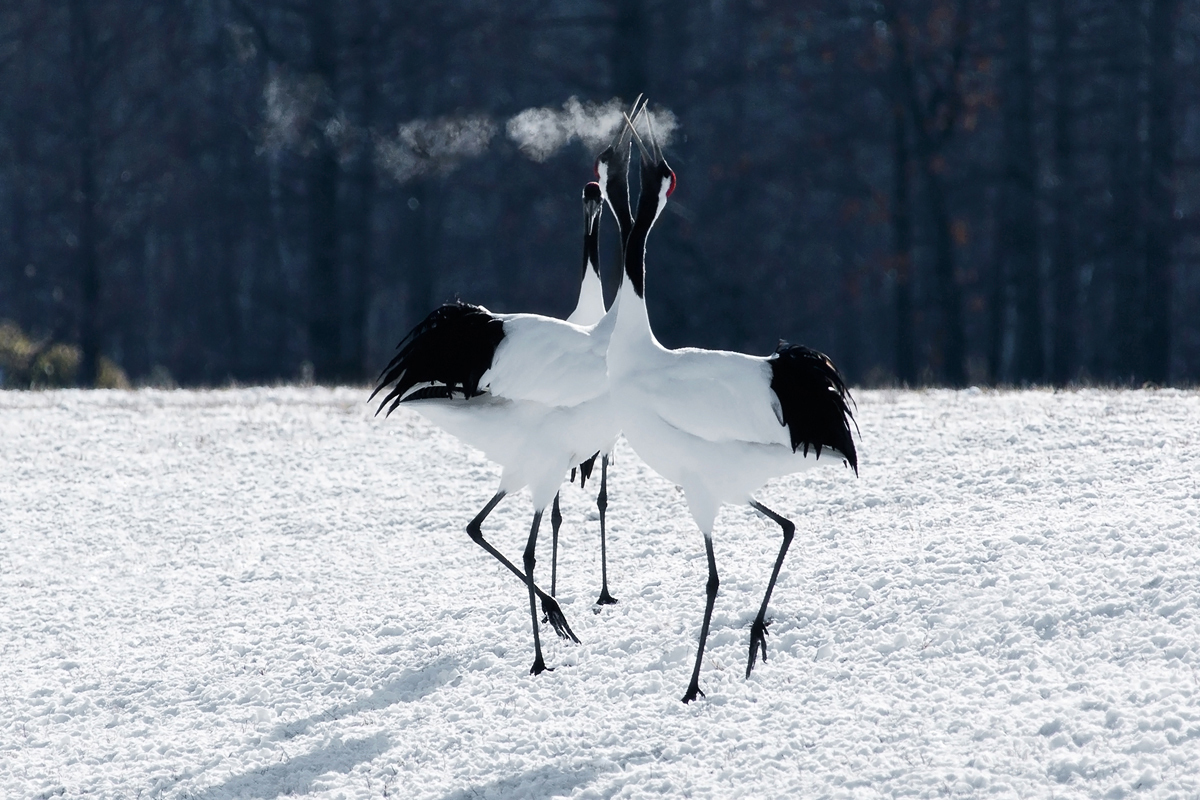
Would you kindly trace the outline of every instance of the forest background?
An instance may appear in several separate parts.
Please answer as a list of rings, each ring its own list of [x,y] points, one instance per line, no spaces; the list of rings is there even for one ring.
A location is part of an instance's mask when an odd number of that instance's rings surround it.
[[[0,347],[0,371],[7,386],[63,383],[216,385],[281,381],[360,382],[373,378],[403,334],[437,304],[458,297],[497,310],[567,315],[574,303],[582,244],[581,190],[612,110],[644,91],[662,118],[675,123],[666,152],[680,186],[652,239],[647,296],[662,343],[769,352],[781,338],[826,350],[855,384],[1193,384],[1200,376],[1200,0],[840,0],[836,1],[538,0],[186,0],[171,3],[5,0],[0,6]],[[617,239],[606,216],[601,249],[612,294]]]

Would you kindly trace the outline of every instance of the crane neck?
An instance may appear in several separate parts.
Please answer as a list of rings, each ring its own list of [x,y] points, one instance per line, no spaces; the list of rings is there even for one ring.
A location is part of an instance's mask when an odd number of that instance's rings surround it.
[[[599,280],[599,261],[598,248],[600,217],[598,216],[593,220],[586,221],[582,261],[582,271],[581,280],[586,281],[589,272],[593,272]]]
[[[624,250],[623,281],[618,294],[620,310],[614,334],[614,344],[619,343],[624,347],[639,341],[644,343],[657,344],[650,327],[644,293],[646,247],[648,235],[665,203],[665,192],[661,186],[647,186],[644,182],[637,216],[630,229]]]
[[[605,315],[605,310],[602,284],[598,271],[594,269],[585,269],[581,283],[576,308],[566,320],[571,323],[584,326],[593,325]]]
[[[639,298],[644,298],[645,259],[647,238],[665,202],[665,196],[655,191],[656,187],[643,185],[642,198],[639,203],[637,216],[630,229],[624,247],[624,275]],[[656,193],[648,197],[648,192]]]

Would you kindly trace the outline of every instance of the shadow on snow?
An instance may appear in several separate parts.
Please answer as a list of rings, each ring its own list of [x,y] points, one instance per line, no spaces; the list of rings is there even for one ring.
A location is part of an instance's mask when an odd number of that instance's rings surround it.
[[[274,733],[276,738],[289,739],[304,733],[315,723],[337,720],[365,712],[381,710],[397,703],[417,701],[436,691],[454,679],[458,674],[459,660],[450,656],[444,656],[420,668],[407,668],[398,676],[381,686],[377,686],[369,696],[324,711],[319,714],[279,724]]]
[[[308,793],[313,779],[330,772],[345,774],[359,764],[370,760],[390,749],[390,738],[383,733],[370,738],[331,743],[324,747],[273,765],[231,777],[221,784],[187,796],[196,800],[228,800],[232,798],[258,798],[268,800],[284,795]]]

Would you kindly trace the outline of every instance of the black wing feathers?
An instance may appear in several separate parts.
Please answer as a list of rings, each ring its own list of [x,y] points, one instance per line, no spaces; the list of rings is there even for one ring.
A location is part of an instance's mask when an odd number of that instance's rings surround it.
[[[788,427],[793,451],[803,448],[805,456],[812,446],[818,459],[824,447],[833,448],[842,454],[857,475],[857,457],[850,426],[854,416],[846,401],[853,402],[842,377],[826,355],[801,345],[792,345],[781,341],[775,353],[768,361],[772,371],[771,388],[779,399],[784,423]]]
[[[504,335],[503,322],[481,307],[460,302],[444,304],[432,312],[399,343],[397,353],[381,374],[371,399],[390,384],[391,389],[384,398],[376,414],[390,403],[388,415],[403,401],[436,398],[449,398],[457,394],[467,397],[479,396],[478,382],[490,366],[496,349]],[[414,386],[429,384],[410,393]]]

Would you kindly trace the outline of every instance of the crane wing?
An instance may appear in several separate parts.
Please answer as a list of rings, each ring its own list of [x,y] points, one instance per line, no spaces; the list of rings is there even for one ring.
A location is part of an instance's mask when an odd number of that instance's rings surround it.
[[[691,435],[712,441],[736,441],[766,444],[789,444],[788,431],[784,425],[778,402],[770,387],[771,372],[766,359],[733,352],[687,349],[668,351],[668,357],[658,368],[650,369],[640,375],[637,383],[642,390],[633,402],[641,402],[667,423]]]
[[[504,322],[505,338],[498,344],[490,369],[480,378],[480,386],[485,387],[493,396],[514,400],[526,400],[559,407],[573,407],[605,393],[608,386],[603,345],[591,336],[589,330],[557,319],[531,314],[499,315]]]

